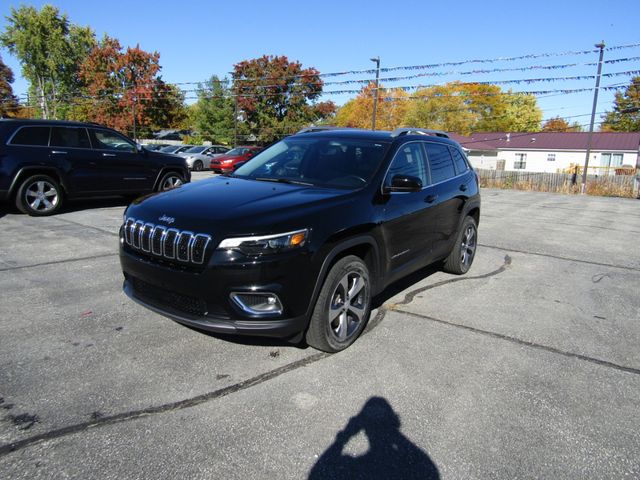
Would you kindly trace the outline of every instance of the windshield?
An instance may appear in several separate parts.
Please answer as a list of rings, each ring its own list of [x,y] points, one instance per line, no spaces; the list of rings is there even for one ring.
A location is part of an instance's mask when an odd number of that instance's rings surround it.
[[[343,188],[359,188],[367,184],[373,177],[388,147],[388,143],[354,139],[316,138],[292,137],[281,141],[260,153],[237,170],[234,176],[270,181],[297,182],[319,186]]]
[[[207,147],[203,146],[195,146],[186,150],[184,153],[200,153],[204,151]]]

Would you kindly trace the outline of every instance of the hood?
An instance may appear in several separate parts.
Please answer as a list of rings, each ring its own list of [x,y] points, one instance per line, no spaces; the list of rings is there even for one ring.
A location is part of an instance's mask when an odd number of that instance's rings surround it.
[[[189,230],[205,233],[225,231],[240,235],[273,233],[281,230],[305,228],[297,221],[315,214],[324,214],[328,209],[339,208],[347,208],[355,192],[350,190],[332,189],[267,182],[221,176],[184,185],[176,189],[143,197],[133,202],[127,210],[127,216],[150,223],[168,226],[182,230]]]
[[[216,156],[215,159],[217,162],[220,161],[232,159],[241,159],[245,157],[246,155],[247,154],[241,155],[232,155],[222,154]]]

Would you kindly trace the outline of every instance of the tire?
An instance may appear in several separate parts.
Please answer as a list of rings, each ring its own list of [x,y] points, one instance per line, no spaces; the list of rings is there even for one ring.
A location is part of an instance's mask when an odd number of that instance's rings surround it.
[[[198,160],[194,162],[192,169],[194,171],[202,171],[203,169],[203,162],[199,160]]]
[[[357,256],[346,256],[338,261],[330,270],[324,282],[312,314],[306,336],[307,344],[319,350],[332,353],[343,350],[352,344],[362,332],[370,316],[371,302],[371,286],[368,268],[364,262]]]
[[[160,181],[158,184],[157,191],[164,191],[172,189],[178,187],[184,183],[184,179],[179,173],[175,172],[168,172],[162,176]]]
[[[28,178],[21,183],[17,191],[15,199],[17,208],[22,212],[31,216],[45,216],[55,214],[59,212],[63,204],[63,191],[57,180],[47,175],[42,174],[33,176]]]
[[[477,226],[475,220],[468,215],[464,220],[458,233],[456,239],[453,249],[445,261],[443,269],[445,272],[459,275],[467,273],[473,262],[477,246]]]

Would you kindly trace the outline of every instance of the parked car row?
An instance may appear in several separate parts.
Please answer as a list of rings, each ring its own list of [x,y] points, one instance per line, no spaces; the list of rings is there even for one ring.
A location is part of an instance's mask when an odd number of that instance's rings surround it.
[[[210,169],[216,173],[230,173],[261,151],[262,148],[254,146],[240,146],[228,151],[222,155],[216,156],[213,158],[210,164]]]

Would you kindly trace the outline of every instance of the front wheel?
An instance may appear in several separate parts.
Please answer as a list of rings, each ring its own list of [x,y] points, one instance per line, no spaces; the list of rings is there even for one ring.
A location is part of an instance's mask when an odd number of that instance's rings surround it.
[[[351,345],[362,332],[370,316],[371,298],[371,287],[368,267],[358,256],[348,256],[339,260],[331,269],[322,287],[315,306],[306,335],[306,340],[309,345],[319,350],[332,353],[340,351]]]
[[[447,258],[444,265],[444,271],[453,274],[465,274],[469,269],[474,259],[477,246],[477,226],[475,220],[468,215],[464,220],[456,238],[456,242],[451,252]]]
[[[168,172],[162,177],[158,185],[158,191],[164,191],[172,189],[181,186],[184,182],[184,180],[180,174],[173,172]]]
[[[202,171],[203,169],[203,162],[199,160],[197,161],[195,161],[192,168],[195,171]]]
[[[52,215],[58,212],[62,206],[63,200],[63,195],[62,188],[56,180],[47,175],[36,175],[26,179],[19,187],[16,196],[16,206],[22,212],[31,216],[43,216]]]

